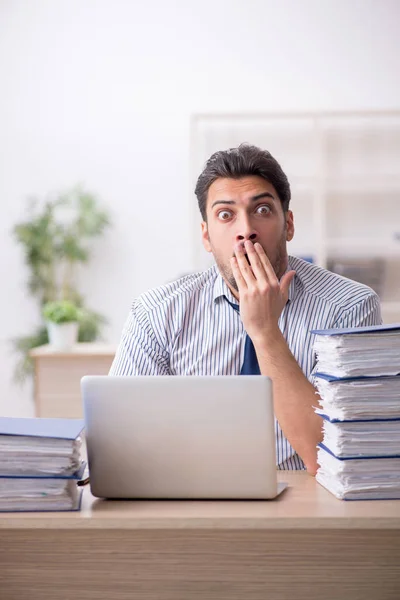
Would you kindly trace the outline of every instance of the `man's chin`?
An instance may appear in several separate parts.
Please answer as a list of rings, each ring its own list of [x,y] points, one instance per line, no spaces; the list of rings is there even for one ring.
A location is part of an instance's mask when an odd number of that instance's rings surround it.
[[[220,264],[216,261],[217,266],[220,273],[224,280],[228,286],[232,290],[237,294],[239,293],[237,283],[234,277],[232,272],[228,273],[226,269]]]
[[[237,293],[239,293],[238,286],[236,280],[232,277],[231,279],[227,280],[227,282],[232,289]]]

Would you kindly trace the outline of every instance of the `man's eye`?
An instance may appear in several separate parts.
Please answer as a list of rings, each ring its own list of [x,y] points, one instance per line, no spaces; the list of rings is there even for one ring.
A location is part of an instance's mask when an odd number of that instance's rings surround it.
[[[257,206],[257,211],[259,214],[266,215],[270,213],[271,211],[270,207],[267,205],[262,205],[258,207]]]
[[[218,218],[221,220],[226,220],[230,218],[231,216],[231,211],[225,210],[223,210],[218,213]]]

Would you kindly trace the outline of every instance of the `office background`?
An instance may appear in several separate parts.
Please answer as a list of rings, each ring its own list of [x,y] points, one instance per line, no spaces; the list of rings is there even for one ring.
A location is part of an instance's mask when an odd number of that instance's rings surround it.
[[[396,0],[282,0],[183,1],[149,3],[122,1],[3,0],[0,4],[0,169],[1,234],[0,238],[1,292],[0,375],[1,380],[0,415],[31,416],[33,412],[31,384],[19,387],[11,381],[16,358],[10,351],[10,339],[31,330],[38,323],[38,307],[26,291],[27,272],[21,251],[11,234],[12,227],[23,218],[28,196],[42,197],[80,182],[97,193],[112,217],[112,227],[94,244],[91,265],[81,273],[79,286],[89,303],[110,320],[103,333],[107,341],[116,344],[133,298],[143,291],[191,271],[195,267],[193,175],[190,170],[190,124],[193,114],[210,113],[394,110],[400,108],[398,24],[400,5]]]

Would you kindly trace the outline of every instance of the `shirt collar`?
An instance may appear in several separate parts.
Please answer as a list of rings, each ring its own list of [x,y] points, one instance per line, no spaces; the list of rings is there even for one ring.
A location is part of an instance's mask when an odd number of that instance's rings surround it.
[[[291,302],[295,296],[296,282],[297,275],[294,276],[292,280],[289,287],[288,296],[288,302]],[[285,272],[286,273],[291,270],[295,270],[292,265],[291,262],[291,256],[289,256],[288,259],[288,266]]]
[[[231,291],[222,276],[217,266],[215,265],[216,274],[216,278],[214,283],[213,294],[213,299],[214,301],[221,297],[225,296],[229,301],[235,304],[238,304],[238,300],[234,297]]]
[[[238,303],[238,301],[233,295],[231,291],[222,276],[217,266],[215,264],[214,268],[216,273],[216,278],[214,283],[213,294],[213,299],[214,301],[223,296],[225,296],[229,301],[234,303]],[[292,280],[289,287],[288,300],[289,302],[293,300],[295,293],[296,279],[296,275]],[[291,258],[289,255],[288,260],[288,265],[285,273],[293,269],[291,262]]]

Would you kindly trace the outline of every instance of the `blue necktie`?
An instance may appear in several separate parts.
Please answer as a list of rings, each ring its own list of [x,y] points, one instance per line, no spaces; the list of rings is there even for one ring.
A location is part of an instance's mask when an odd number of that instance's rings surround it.
[[[246,334],[244,357],[243,364],[241,370],[240,375],[261,375],[260,370],[257,358],[255,349],[252,341],[250,337]],[[233,303],[228,300],[225,295],[225,298],[230,305],[239,313],[239,305]]]

